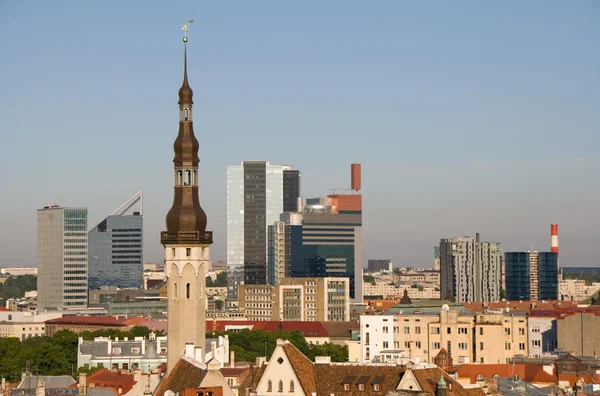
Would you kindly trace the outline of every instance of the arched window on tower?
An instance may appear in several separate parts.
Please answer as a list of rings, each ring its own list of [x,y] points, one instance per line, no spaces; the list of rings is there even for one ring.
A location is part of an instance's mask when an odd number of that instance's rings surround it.
[[[184,184],[185,186],[189,186],[191,183],[191,171],[189,170],[185,170],[185,177]]]
[[[279,380],[278,389],[279,392],[283,392],[283,381],[281,380]]]
[[[293,380],[290,381],[289,392],[292,393],[294,392],[295,385]]]
[[[189,120],[189,116],[188,109],[184,109],[184,121],[188,121]]]
[[[182,170],[178,170],[177,173],[177,185],[180,186],[182,185],[183,181],[183,174]]]
[[[173,298],[176,299],[178,298],[178,286],[176,282],[174,282],[173,285]]]
[[[186,298],[189,299],[191,298],[191,285],[192,284],[188,283],[186,285]]]
[[[267,392],[272,392],[272,381],[270,380],[268,380],[267,387]]]

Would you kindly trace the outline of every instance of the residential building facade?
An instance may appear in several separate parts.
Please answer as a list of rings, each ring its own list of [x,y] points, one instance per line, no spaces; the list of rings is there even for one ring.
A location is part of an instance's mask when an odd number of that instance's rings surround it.
[[[0,310],[0,337],[12,337],[17,338],[22,341],[28,338],[41,336],[45,336],[45,321],[58,318],[62,316],[62,313],[55,312],[47,313],[30,312],[8,311]]]
[[[502,254],[501,243],[495,242],[481,242],[478,233],[475,238],[465,237],[442,239],[440,243],[440,269],[441,297],[447,299],[458,302],[485,302],[496,301],[500,300],[501,276],[501,258]]]
[[[141,204],[143,198],[141,190],[132,197],[102,221],[88,233],[89,289],[97,289],[103,286],[110,286],[122,288],[140,288],[143,284],[143,214]],[[140,210],[129,213],[136,203],[140,204]]]
[[[247,320],[268,321],[350,321],[349,278],[283,278],[278,285],[244,285],[239,287],[238,304],[239,311],[244,313]]]
[[[558,253],[554,252],[546,252],[528,251],[526,252],[507,252],[505,256],[506,280],[506,299],[514,301],[523,300],[537,301],[544,300],[558,300]]]
[[[76,309],[87,307],[88,275],[88,243],[87,220],[87,208],[72,208],[62,207],[57,204],[49,204],[38,210],[37,239],[38,278],[44,280],[38,284],[38,310]]]

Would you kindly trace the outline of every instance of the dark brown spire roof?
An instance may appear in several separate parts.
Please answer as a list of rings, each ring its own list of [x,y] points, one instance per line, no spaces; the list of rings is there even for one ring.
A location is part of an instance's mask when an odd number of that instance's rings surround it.
[[[188,104],[193,104],[192,96],[193,98],[193,92],[188,82],[187,71],[187,52],[186,45],[184,42],[184,77],[182,85],[179,91],[179,105]]]

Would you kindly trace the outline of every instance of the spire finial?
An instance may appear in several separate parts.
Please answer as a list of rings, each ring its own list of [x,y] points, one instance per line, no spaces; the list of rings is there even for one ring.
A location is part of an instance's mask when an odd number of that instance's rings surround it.
[[[179,104],[187,103],[188,104],[192,104],[192,91],[189,85],[187,75],[187,48],[186,44],[188,40],[187,33],[189,28],[189,24],[193,23],[195,21],[189,18],[187,23],[183,25],[182,30],[184,33],[183,41],[184,43],[184,73],[183,84],[179,92],[179,98],[180,96]]]

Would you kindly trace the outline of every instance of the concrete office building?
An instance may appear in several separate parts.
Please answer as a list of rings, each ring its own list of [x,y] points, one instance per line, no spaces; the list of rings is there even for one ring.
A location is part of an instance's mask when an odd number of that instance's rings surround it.
[[[508,301],[526,300],[530,301],[547,300],[558,300],[558,253],[554,252],[546,252],[528,251],[526,252],[506,252],[505,257],[506,279],[506,297]]]
[[[350,321],[350,311],[349,278],[323,278],[289,278],[281,279],[279,285],[240,285],[238,306],[240,311],[245,314],[246,320],[267,321]]]
[[[274,224],[283,212],[296,212],[298,208],[297,204],[300,188],[300,173],[288,166],[273,165],[265,161],[244,161],[240,166],[228,166],[227,171],[227,262],[229,271],[236,267],[244,268],[244,284],[267,284],[267,262],[268,226]]]
[[[97,289],[102,286],[112,286],[122,288],[140,288],[143,284],[143,222],[142,191],[139,191],[132,197],[103,220],[93,229],[88,233],[89,289]],[[139,210],[129,213],[136,204],[139,204]]]
[[[442,239],[440,243],[440,266],[441,298],[459,302],[491,302],[500,300],[501,276],[501,258],[502,254],[501,243],[495,242],[481,242],[478,233],[475,238],[465,237]]]
[[[301,230],[302,220],[302,214],[286,212],[281,214],[280,221],[276,222],[268,227],[268,284],[278,285],[281,279],[291,277],[292,240],[292,230]]]
[[[38,210],[37,245],[38,277],[44,281],[38,283],[38,310],[75,309],[87,307],[88,275],[88,243],[87,220],[87,208],[72,208],[62,207],[57,204],[49,204]]]

